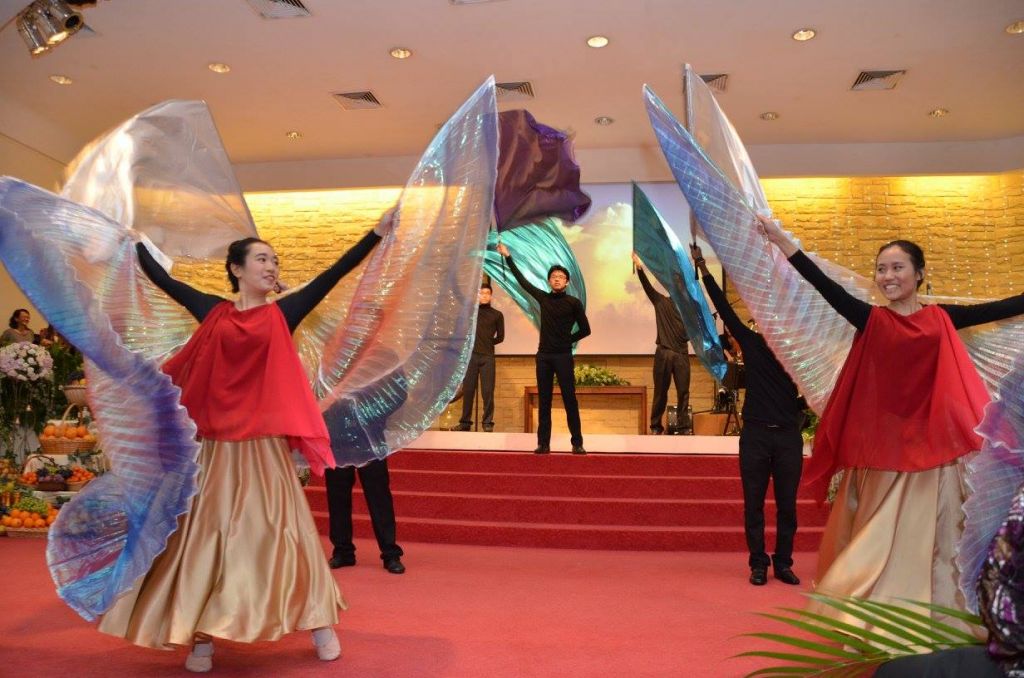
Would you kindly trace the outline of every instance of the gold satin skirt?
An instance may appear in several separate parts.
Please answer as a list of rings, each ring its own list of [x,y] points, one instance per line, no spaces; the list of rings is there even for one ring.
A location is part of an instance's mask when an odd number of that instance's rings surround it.
[[[892,603],[904,598],[964,610],[964,600],[957,587],[959,573],[954,561],[956,547],[963,528],[962,505],[967,493],[961,461],[948,465],[920,472],[896,472],[866,469],[847,469],[839,487],[820,547],[815,589],[819,593],[837,597],[851,596]],[[857,618],[812,601],[808,610],[863,628],[866,624]]]
[[[283,438],[262,438],[238,442],[203,440],[199,458],[199,488],[189,512],[179,519],[179,529],[170,537],[165,551],[157,557],[148,573],[102,617],[98,629],[105,633],[120,636],[139,646],[168,649],[191,644],[195,633],[241,642],[275,640],[287,633],[337,624],[339,609],[347,608],[329,568],[313,518],[297,476],[288,446]]]

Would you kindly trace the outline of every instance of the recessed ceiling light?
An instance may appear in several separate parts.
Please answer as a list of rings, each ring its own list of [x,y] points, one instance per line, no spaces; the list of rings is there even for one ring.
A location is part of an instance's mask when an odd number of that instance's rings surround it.
[[[53,82],[60,85],[71,85],[73,82],[72,78],[61,74],[54,74],[48,77]]]
[[[208,64],[208,69],[216,73],[221,74],[225,74],[230,72],[231,68],[228,64],[219,62],[212,62]]]
[[[931,117],[938,118],[943,117],[949,114],[949,110],[944,108],[937,108],[932,110],[927,114]]]
[[[770,111],[762,113],[759,117],[763,120],[768,121],[773,121],[779,119],[779,115],[777,112]]]
[[[299,139],[303,136],[301,132],[296,130],[286,132],[285,136],[289,139],[295,140]]]
[[[1018,20],[1006,26],[1005,32],[1012,35],[1019,35],[1024,34],[1024,20]]]
[[[609,44],[609,40],[606,36],[600,35],[595,35],[588,38],[586,42],[589,47],[594,48],[603,48]]]
[[[816,36],[816,30],[812,28],[803,28],[794,32],[791,37],[797,41],[808,41],[812,39]]]
[[[597,125],[606,126],[610,125],[614,123],[614,119],[608,116],[600,116],[594,119],[594,121]]]
[[[394,47],[389,50],[390,56],[397,59],[401,60],[406,59],[412,56],[412,52],[410,49],[403,47]]]

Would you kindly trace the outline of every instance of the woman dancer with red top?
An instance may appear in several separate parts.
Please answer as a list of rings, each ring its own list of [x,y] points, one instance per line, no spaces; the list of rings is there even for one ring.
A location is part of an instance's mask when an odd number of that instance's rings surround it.
[[[200,673],[212,669],[213,637],[242,642],[273,640],[296,630],[311,630],[318,657],[325,662],[339,658],[341,650],[333,626],[345,604],[325,560],[319,536],[292,463],[291,449],[301,449],[316,473],[334,464],[328,433],[290,335],[341,278],[363,260],[391,226],[392,212],[386,213],[377,227],[330,267],[302,289],[272,302],[267,295],[278,290],[278,260],[270,244],[253,237],[231,243],[225,267],[236,301],[198,291],[168,276],[141,242],[136,247],[141,268],[151,280],[201,322],[188,344],[162,368],[182,390],[181,401],[198,428],[200,440],[198,491],[189,510],[148,573],[103,616],[99,629],[147,647],[162,648],[193,644],[185,667]]]
[[[876,258],[874,282],[889,304],[878,307],[855,298],[826,276],[787,236],[775,222],[759,217],[764,233],[815,288],[858,331],[817,429],[813,456],[804,471],[804,479],[822,498],[834,471],[845,469],[819,552],[817,590],[825,594],[889,600],[908,599],[961,608],[954,557],[962,526],[961,508],[966,490],[963,481],[963,457],[982,446],[974,430],[990,397],[956,330],[1024,313],[1024,295],[977,305],[922,305],[917,294],[925,275],[924,254],[916,244],[899,239],[881,247]]]

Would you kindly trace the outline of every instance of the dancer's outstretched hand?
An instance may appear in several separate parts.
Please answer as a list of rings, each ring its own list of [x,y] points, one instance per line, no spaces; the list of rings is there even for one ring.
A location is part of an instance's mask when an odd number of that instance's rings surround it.
[[[382,237],[386,235],[394,228],[398,209],[398,205],[396,204],[387,210],[382,216],[377,225],[373,229],[375,234]]]
[[[496,248],[499,254],[503,257],[507,257],[512,256],[507,246],[499,242]]]
[[[641,260],[634,250],[632,253],[632,260],[634,265],[638,268],[642,268],[643,264]]]
[[[759,229],[769,241],[776,245],[787,258],[793,255],[799,249],[782,229],[778,221],[770,219],[761,215],[756,215],[757,223]]]

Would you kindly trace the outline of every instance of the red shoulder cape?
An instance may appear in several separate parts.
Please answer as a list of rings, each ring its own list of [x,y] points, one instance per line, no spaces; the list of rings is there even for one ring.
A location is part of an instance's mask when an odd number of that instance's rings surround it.
[[[865,331],[858,332],[817,429],[813,454],[804,472],[804,483],[823,499],[831,476],[840,468],[865,468],[910,472],[939,467],[981,447],[980,437],[974,433],[990,397],[947,313],[938,306],[928,306],[907,317],[880,306],[872,309]]]
[[[285,436],[292,448],[300,450],[315,473],[322,473],[324,466],[335,466],[329,435],[295,348],[284,317],[275,302],[243,311],[237,310],[232,302],[224,301],[211,311],[182,350],[164,364],[162,369],[182,391],[181,401],[203,437],[218,440],[235,441],[274,436]]]

